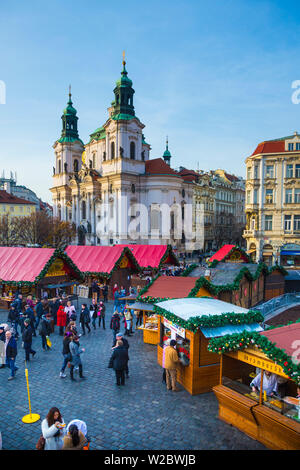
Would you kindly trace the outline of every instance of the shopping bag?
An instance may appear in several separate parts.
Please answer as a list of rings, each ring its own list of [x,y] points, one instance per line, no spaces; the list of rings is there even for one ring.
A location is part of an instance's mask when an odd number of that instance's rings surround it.
[[[50,340],[49,336],[46,336],[46,342],[48,347],[51,348],[52,344],[51,340]]]

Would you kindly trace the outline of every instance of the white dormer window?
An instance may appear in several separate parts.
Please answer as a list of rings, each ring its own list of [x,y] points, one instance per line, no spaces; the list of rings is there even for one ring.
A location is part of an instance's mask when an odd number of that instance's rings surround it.
[[[298,150],[299,152],[300,148],[300,142],[297,142],[296,145],[296,150]]]
[[[289,143],[288,146],[288,151],[293,151],[294,149],[294,144],[293,143]]]

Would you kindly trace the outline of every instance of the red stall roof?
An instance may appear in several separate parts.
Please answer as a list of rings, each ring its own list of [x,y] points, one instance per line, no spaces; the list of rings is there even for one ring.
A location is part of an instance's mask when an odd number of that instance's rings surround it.
[[[9,281],[22,282],[34,282],[35,279],[41,272],[54,253],[56,249],[40,248],[7,247],[0,247],[0,279],[7,282]]]
[[[199,278],[195,277],[169,276],[159,276],[153,283],[149,288],[141,297],[141,299],[148,297],[163,298],[184,298],[188,296],[188,295],[195,286],[196,282]]]
[[[221,248],[213,255],[211,257],[209,260],[209,262],[211,262],[215,260],[218,261],[222,261],[225,259],[232,249],[236,248],[236,250],[241,252],[242,256],[243,257],[245,262],[249,262],[249,258],[245,252],[241,249],[235,245],[226,244]]]
[[[170,245],[115,245],[117,246],[128,247],[131,251],[136,259],[140,267],[145,268],[149,267],[154,268],[158,268],[161,263],[163,262],[167,264],[178,265],[179,263]]]
[[[276,347],[280,349],[285,350],[285,352],[289,357],[293,357],[299,347],[298,344],[300,337],[300,323],[295,323],[288,325],[261,332],[260,334],[268,338],[272,343],[276,344]],[[299,357],[296,358],[299,359]]]
[[[123,255],[127,255],[133,265],[137,264],[135,259],[131,252],[123,245],[107,246],[81,246],[69,245],[66,249],[66,253],[78,267],[83,272],[110,274],[118,261]]]

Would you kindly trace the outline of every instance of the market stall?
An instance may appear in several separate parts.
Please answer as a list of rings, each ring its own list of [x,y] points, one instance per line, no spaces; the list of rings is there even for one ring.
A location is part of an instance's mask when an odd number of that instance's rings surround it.
[[[72,287],[82,280],[82,276],[77,267],[67,255],[59,250],[43,248],[4,247],[0,247],[0,308],[9,308],[12,298],[17,294],[22,294],[24,298],[28,295],[32,295],[33,299],[41,298],[42,294],[46,292],[49,299],[58,295],[59,293],[72,294]]]
[[[289,325],[268,330],[258,333],[244,332],[210,340],[208,348],[213,354],[219,354],[221,361],[219,383],[213,389],[219,403],[219,418],[233,425],[271,449],[300,450],[300,401],[299,397],[300,376],[299,353],[300,323],[294,323]]]
[[[108,298],[113,299],[113,287],[116,283],[120,289],[121,286],[128,290],[131,285],[131,274],[140,272],[140,268],[135,258],[130,250],[126,247],[120,245],[112,246],[85,246],[69,245],[66,249],[66,253],[80,269],[84,276],[86,286],[91,288],[93,280],[99,284],[108,286]]]
[[[144,343],[157,345],[159,341],[158,332],[158,318],[154,311],[154,306],[148,303],[137,301],[130,305],[130,309],[132,309],[136,312],[135,315],[137,315],[137,312],[141,312],[143,316],[142,326],[138,327],[138,329],[143,331],[143,337]]]
[[[163,349],[168,343],[169,338],[177,341],[179,356],[186,366],[178,367],[178,380],[190,394],[203,393],[209,391],[219,382],[220,360],[220,355],[208,352],[207,347],[210,338],[223,336],[229,334],[241,332],[245,329],[249,331],[262,331],[262,327],[258,324],[264,320],[260,313],[252,310],[248,310],[238,306],[209,297],[201,297],[197,298],[188,298],[174,299],[156,303],[153,310],[158,316],[158,335],[159,339],[158,350],[158,363],[162,366]]]

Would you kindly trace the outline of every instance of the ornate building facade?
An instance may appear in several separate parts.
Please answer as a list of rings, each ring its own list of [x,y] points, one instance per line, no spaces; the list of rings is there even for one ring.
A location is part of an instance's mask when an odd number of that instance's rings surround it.
[[[271,265],[276,262],[280,263],[282,256],[286,254],[285,245],[292,245],[296,254],[295,246],[298,246],[298,261],[300,265],[300,248],[299,244],[300,238],[300,136],[295,131],[294,135],[260,143],[251,156],[246,159],[247,172],[246,187],[246,209],[247,225],[243,235],[247,243],[247,248],[254,260],[262,260]],[[292,262],[292,253],[288,261]]]
[[[114,89],[114,100],[108,110],[108,118],[104,124],[91,133],[89,142],[85,145],[79,137],[77,112],[73,106],[70,92],[68,104],[62,114],[62,135],[54,144],[55,162],[53,169],[53,185],[51,189],[53,199],[54,215],[64,220],[72,221],[76,225],[78,236],[77,244],[102,245],[137,243],[161,244],[170,243],[178,249],[185,249],[185,236],[174,239],[174,227],[184,225],[184,207],[192,202],[192,191],[189,184],[170,166],[171,156],[168,145],[162,158],[150,159],[150,144],[146,142],[143,132],[145,126],[135,114],[133,102],[134,90],[123,60],[123,69]],[[167,220],[170,231],[163,229]]]

